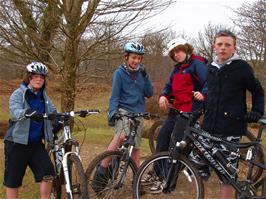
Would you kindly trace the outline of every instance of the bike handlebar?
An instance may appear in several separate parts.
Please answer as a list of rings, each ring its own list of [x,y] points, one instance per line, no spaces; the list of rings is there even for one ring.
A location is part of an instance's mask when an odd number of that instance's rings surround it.
[[[85,117],[89,115],[95,114],[99,114],[100,112],[100,110],[98,109],[90,109],[92,110],[87,110],[73,111],[61,113],[57,113],[43,114],[43,118],[46,119],[50,120],[59,119],[67,119],[71,117],[79,116],[81,117]]]

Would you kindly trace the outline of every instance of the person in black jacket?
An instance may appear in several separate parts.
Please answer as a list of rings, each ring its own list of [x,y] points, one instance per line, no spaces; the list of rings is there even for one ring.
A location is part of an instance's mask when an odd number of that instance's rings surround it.
[[[247,126],[247,122],[256,122],[260,119],[264,112],[264,92],[260,82],[256,78],[250,65],[236,54],[236,36],[231,32],[227,30],[224,30],[217,33],[214,39],[214,50],[216,54],[216,57],[209,67],[207,77],[208,92],[206,102],[206,111],[203,123],[203,129],[211,133],[228,140],[232,140],[239,142],[241,136],[246,135]],[[222,182],[220,198],[223,199],[228,199],[233,198],[233,188],[227,184],[225,180],[220,176]],[[247,111],[246,95],[246,91],[250,92],[252,96],[252,106],[250,111]],[[231,156],[226,158],[231,159],[237,167],[237,160],[232,160]]]

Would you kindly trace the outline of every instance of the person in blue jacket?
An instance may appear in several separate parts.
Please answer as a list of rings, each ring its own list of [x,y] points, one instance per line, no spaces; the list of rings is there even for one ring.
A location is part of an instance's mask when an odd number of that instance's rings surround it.
[[[44,145],[43,140],[52,141],[53,136],[52,133],[53,127],[51,121],[44,121],[42,115],[45,113],[54,113],[56,109],[52,102],[45,92],[45,84],[48,71],[47,67],[43,64],[39,62],[33,62],[26,67],[26,73],[23,81],[19,88],[14,91],[10,97],[9,102],[9,112],[10,114],[9,127],[4,139],[5,168],[4,171],[4,181],[3,183],[6,187],[6,195],[8,199],[15,199],[19,198],[19,188],[22,184],[22,181],[27,167],[29,166],[34,175],[35,181],[40,183],[40,196],[42,199],[50,197],[54,172],[53,166]]]
[[[109,151],[113,150],[117,150],[121,145],[125,138],[125,136],[129,134],[129,123],[127,118],[125,117],[120,120],[115,120],[113,116],[117,113],[125,113],[129,112],[136,113],[144,112],[145,102],[145,97],[151,97],[153,94],[153,87],[149,77],[143,64],[141,64],[145,50],[144,52],[144,46],[137,42],[130,42],[125,44],[124,48],[125,58],[126,62],[118,67],[113,74],[112,85],[112,91],[109,103],[108,122],[110,126],[115,126],[115,134],[112,140],[107,149]],[[141,139],[141,134],[143,127],[143,118],[138,118],[140,124],[137,130],[137,134],[135,138],[135,147],[132,153],[132,158],[139,167],[140,161],[140,150],[139,150]],[[98,168],[99,174],[103,174],[107,171],[108,161],[102,161],[101,166]],[[104,189],[104,184],[101,188]],[[97,190],[100,191],[98,186]]]
[[[126,126],[123,126],[124,122],[120,120],[114,121],[113,117],[115,113],[122,112],[131,112],[135,113],[144,112],[145,101],[145,97],[151,97],[153,94],[153,87],[145,68],[143,64],[141,64],[143,58],[144,52],[144,47],[142,44],[135,42],[128,42],[124,47],[125,57],[126,63],[120,65],[113,75],[112,86],[112,92],[109,103],[109,112],[108,117],[109,125],[115,125],[115,130],[116,134],[113,139],[107,150],[114,150],[121,145],[125,137],[125,135],[129,133],[129,129],[125,130],[127,132],[123,132]],[[143,119],[139,119],[141,120],[141,124],[138,129],[136,137],[136,147],[133,152],[132,155],[133,160],[135,160],[136,164],[139,165],[139,149],[141,138],[141,134],[143,126]]]

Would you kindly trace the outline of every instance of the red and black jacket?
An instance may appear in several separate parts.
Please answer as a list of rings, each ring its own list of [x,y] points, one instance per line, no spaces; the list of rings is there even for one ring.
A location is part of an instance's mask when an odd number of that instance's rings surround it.
[[[180,111],[189,112],[196,110],[201,107],[201,102],[193,100],[193,95],[192,91],[199,91],[206,95],[206,91],[202,91],[204,85],[206,81],[207,70],[206,61],[205,59],[196,55],[192,54],[188,60],[184,63],[175,65],[170,77],[170,79],[166,84],[161,95],[167,97],[168,101],[172,96],[174,100],[173,102],[173,106]]]

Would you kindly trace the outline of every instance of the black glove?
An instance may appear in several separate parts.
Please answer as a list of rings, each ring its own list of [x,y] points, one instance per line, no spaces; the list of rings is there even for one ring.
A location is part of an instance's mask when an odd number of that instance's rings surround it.
[[[85,117],[89,114],[88,113],[87,111],[80,111],[80,112],[79,116],[81,117]]]
[[[112,127],[115,126],[115,120],[111,119],[112,120],[108,120],[108,126]]]
[[[53,124],[53,127],[52,132],[55,134],[59,132],[62,128],[63,127],[63,123],[61,123],[61,122],[57,120],[57,122],[56,120]]]
[[[24,115],[25,115],[26,118],[29,118],[37,122],[39,122],[43,121],[43,114],[36,111],[32,109],[27,109]]]
[[[147,77],[147,72],[145,66],[142,64],[140,67],[140,71],[143,77]]]
[[[108,126],[112,127],[115,126],[115,117],[114,119],[115,113],[114,116],[112,118],[108,119]]]
[[[245,115],[245,119],[246,121],[251,123],[252,122],[258,122],[258,120],[262,117],[261,113],[255,111],[251,111],[249,112]]]
[[[55,113],[51,113],[49,114],[48,115],[48,119],[52,121],[56,119],[57,114]]]

